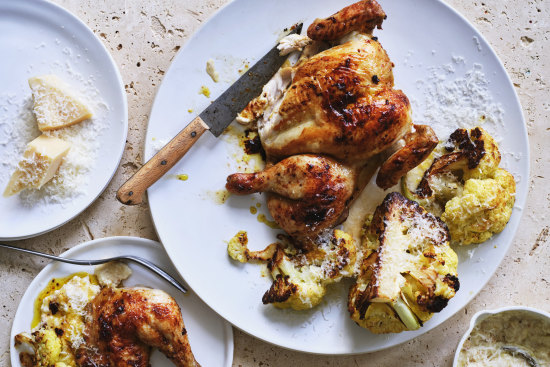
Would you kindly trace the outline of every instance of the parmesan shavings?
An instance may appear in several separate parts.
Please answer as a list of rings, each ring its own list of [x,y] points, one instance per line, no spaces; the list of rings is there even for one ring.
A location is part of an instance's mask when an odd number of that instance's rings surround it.
[[[57,75],[61,75],[86,105],[95,112],[92,118],[75,125],[57,130],[43,132],[44,135],[59,138],[71,144],[71,148],[68,153],[55,176],[39,190],[25,190],[19,194],[19,199],[22,205],[27,206],[47,205],[55,203],[64,204],[71,202],[76,198],[87,193],[90,172],[94,168],[101,144],[101,135],[108,125],[107,116],[109,109],[108,105],[102,99],[96,85],[95,76],[86,77],[74,70],[70,62],[57,62],[51,65],[49,72]],[[0,94],[0,161],[0,186],[5,187],[11,175],[15,170],[28,143],[41,134],[37,126],[37,122],[32,110],[33,103],[30,89],[25,88],[20,91]]]

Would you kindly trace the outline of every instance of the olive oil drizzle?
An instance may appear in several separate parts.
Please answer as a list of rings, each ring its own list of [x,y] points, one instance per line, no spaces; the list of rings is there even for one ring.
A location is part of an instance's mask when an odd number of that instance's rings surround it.
[[[56,278],[52,278],[48,283],[44,289],[40,292],[34,303],[34,309],[33,316],[31,324],[31,329],[33,329],[40,324],[41,317],[41,310],[42,304],[45,298],[46,298],[61,288],[65,284],[69,282],[72,278],[77,277],[89,277],[91,283],[95,285],[99,285],[96,276],[85,272],[77,272],[72,274],[65,277]]]

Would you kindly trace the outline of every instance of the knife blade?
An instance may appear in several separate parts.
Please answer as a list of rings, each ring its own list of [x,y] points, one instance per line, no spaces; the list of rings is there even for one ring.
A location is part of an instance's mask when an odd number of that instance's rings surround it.
[[[280,55],[276,45],[213,102],[183,129],[167,144],[148,161],[128,180],[120,187],[116,194],[116,198],[123,204],[130,205],[140,204],[146,190],[167,172],[182,158],[205,131],[210,131],[214,136],[218,137],[253,98],[257,97],[261,92],[263,87],[284,63],[287,57]],[[301,32],[302,23],[292,26],[286,35]]]
[[[246,106],[248,102],[259,95],[263,87],[273,76],[288,57],[279,55],[279,51],[276,45],[234,83],[234,84],[221,95],[208,107],[198,116],[208,125],[211,133],[218,137],[225,129]],[[301,33],[302,24],[295,25],[288,34]]]

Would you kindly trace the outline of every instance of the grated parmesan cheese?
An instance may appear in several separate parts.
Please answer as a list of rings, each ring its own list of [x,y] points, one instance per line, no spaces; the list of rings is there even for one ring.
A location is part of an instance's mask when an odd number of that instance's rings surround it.
[[[481,64],[473,64],[473,68],[466,70],[465,58],[453,55],[451,63],[429,68],[430,76],[426,79],[416,81],[416,87],[423,93],[424,97],[422,101],[412,101],[413,107],[413,120],[426,122],[433,127],[438,136],[448,136],[458,128],[471,128],[480,125],[494,137],[498,131],[504,131],[504,125],[503,121],[504,111],[500,103],[495,102],[488,88],[489,82],[485,75]]]
[[[49,73],[61,75],[81,99],[94,113],[93,117],[76,125],[53,131],[44,131],[44,135],[61,139],[71,144],[71,148],[55,176],[40,189],[26,190],[18,195],[22,206],[32,207],[42,205],[69,203],[78,197],[87,193],[89,174],[95,165],[101,144],[101,135],[108,125],[107,116],[109,109],[108,105],[104,102],[96,86],[95,76],[84,76],[73,69],[70,60],[63,62],[56,62],[50,65]],[[19,91],[11,91],[0,95],[0,186],[5,187],[11,175],[14,171],[28,143],[41,134],[37,126],[37,122],[32,110],[33,103],[30,90],[26,88]],[[33,72],[32,64],[28,69],[29,74]]]

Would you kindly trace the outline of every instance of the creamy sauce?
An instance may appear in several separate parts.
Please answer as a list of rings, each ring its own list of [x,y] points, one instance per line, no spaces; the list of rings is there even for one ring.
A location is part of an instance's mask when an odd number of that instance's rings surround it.
[[[76,366],[74,351],[84,343],[83,333],[85,325],[84,321],[88,314],[86,306],[100,291],[97,276],[82,272],[78,272],[65,277],[51,279],[39,294],[34,304],[33,317],[31,323],[31,334],[21,333],[15,336],[15,345],[25,344],[34,351],[30,354],[28,348],[20,353],[21,365],[28,367],[43,366],[72,367]]]
[[[101,289],[100,285],[116,287],[131,274],[131,269],[125,264],[118,262],[110,262],[96,267],[95,274],[80,272],[64,277],[51,279],[35,300],[31,324],[31,333],[20,333],[15,338],[15,345],[25,344],[28,348],[20,353],[21,362],[22,366],[31,367],[43,366],[70,367],[76,367],[75,353],[85,342],[84,338],[85,320],[90,315],[87,306],[99,293]]]
[[[460,351],[458,362],[459,367],[466,366],[470,367],[493,366],[503,367],[512,366],[530,366],[526,359],[516,353],[507,352],[505,347],[514,347],[523,350],[536,360],[539,366],[550,366],[550,321],[539,315],[526,311],[512,310],[489,316],[476,325]]]

